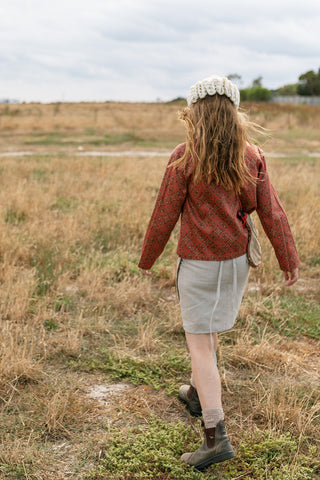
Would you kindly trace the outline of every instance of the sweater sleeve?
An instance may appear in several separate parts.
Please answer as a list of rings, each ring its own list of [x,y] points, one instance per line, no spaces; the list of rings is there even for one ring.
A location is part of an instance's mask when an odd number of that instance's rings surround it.
[[[284,271],[293,271],[300,263],[299,258],[293,237],[286,214],[278,196],[273,187],[270,181],[265,159],[262,150],[259,149],[259,159],[256,165],[256,175],[258,179],[257,183],[254,188],[255,194],[249,203],[247,211],[256,210],[264,230],[274,249],[280,268]]]
[[[177,148],[170,157],[160,188],[155,205],[143,242],[141,257],[138,266],[143,269],[150,269],[163,251],[169,239],[170,235],[178,220],[187,194],[187,181],[184,169],[178,169],[169,165],[178,158]]]

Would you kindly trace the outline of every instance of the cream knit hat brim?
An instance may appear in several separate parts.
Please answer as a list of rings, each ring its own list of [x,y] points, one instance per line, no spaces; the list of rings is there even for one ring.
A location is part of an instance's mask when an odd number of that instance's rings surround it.
[[[238,89],[236,85],[232,83],[229,79],[225,77],[220,77],[215,75],[197,82],[196,84],[191,87],[187,99],[188,106],[194,103],[208,95],[213,95],[217,94],[222,95],[226,95],[233,102],[237,109],[239,108],[240,100],[240,94]]]

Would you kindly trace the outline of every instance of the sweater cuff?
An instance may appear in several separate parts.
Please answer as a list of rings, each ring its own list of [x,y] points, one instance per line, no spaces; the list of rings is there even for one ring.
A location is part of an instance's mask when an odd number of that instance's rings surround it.
[[[138,264],[138,268],[145,270],[150,270],[152,268],[153,264],[153,263],[151,264],[145,263],[142,261],[141,260]]]

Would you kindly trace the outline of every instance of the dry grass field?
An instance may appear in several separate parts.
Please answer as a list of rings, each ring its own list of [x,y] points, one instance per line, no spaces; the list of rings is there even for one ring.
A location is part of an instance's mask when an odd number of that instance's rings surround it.
[[[252,273],[235,328],[221,335],[218,357],[223,386],[223,398],[228,432],[238,454],[236,458],[200,473],[180,463],[180,455],[201,443],[200,420],[191,418],[176,396],[179,385],[189,380],[190,366],[174,287],[177,230],[172,236],[163,255],[154,266],[152,278],[142,277],[137,267],[143,237],[168,157],[166,153],[184,140],[183,126],[177,119],[178,104],[49,104],[0,105],[0,284],[1,341],[0,347],[0,479],[46,480],[221,479],[311,480],[320,478],[320,251],[319,247],[320,183],[320,107],[261,104],[246,105],[251,119],[269,129],[270,135],[262,141],[272,181],[286,209],[301,257],[300,280],[290,289],[285,288],[271,247],[260,228],[263,257],[263,266]],[[119,156],[102,154],[120,152]]]

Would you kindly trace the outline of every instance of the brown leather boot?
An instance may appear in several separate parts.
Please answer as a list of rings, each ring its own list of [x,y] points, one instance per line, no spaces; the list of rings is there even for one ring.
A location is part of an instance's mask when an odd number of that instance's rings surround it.
[[[182,385],[179,389],[178,398],[187,405],[187,407],[191,415],[195,417],[198,417],[202,415],[202,411],[200,401],[198,396],[197,391],[192,385]]]
[[[182,455],[181,459],[186,463],[193,466],[199,470],[203,470],[213,464],[221,462],[236,457],[225,430],[224,421],[220,421],[216,427],[214,428],[205,429],[204,441],[200,447],[193,453],[186,453]]]

